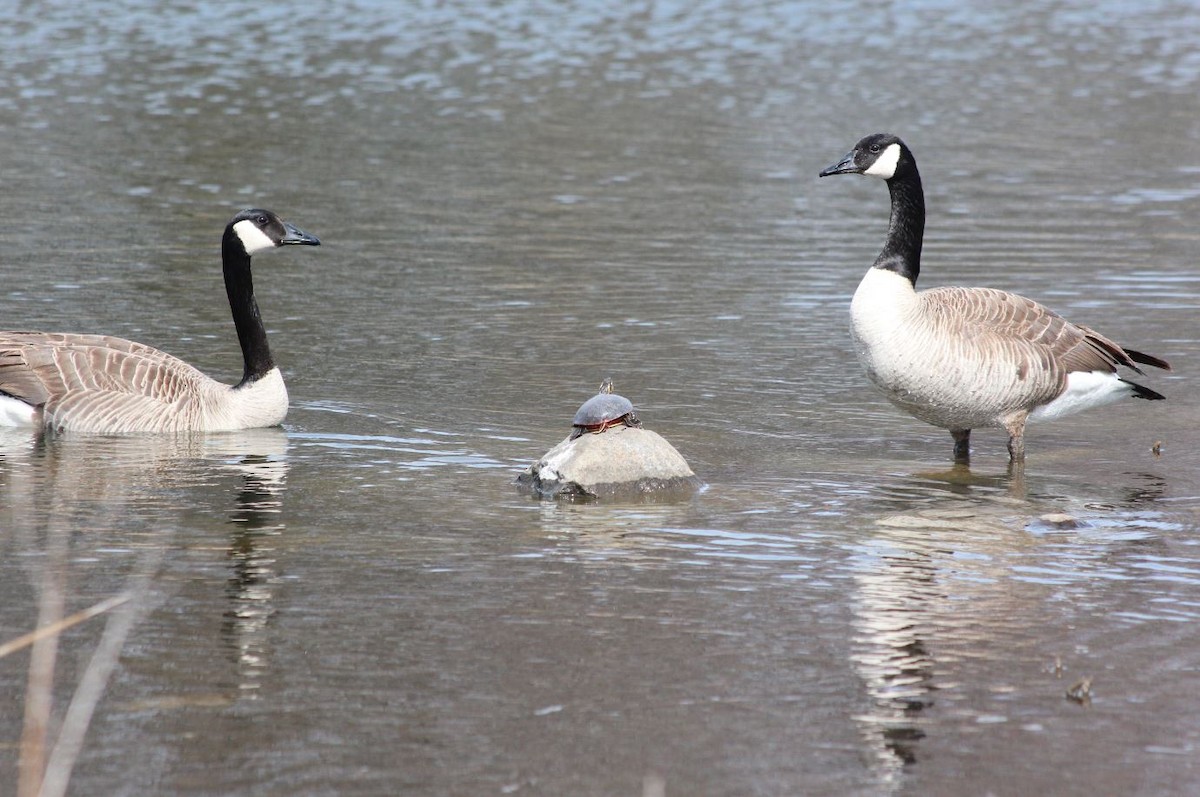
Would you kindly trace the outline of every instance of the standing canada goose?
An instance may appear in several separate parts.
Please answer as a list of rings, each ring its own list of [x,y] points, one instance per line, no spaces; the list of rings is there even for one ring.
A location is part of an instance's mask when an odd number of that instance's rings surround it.
[[[253,290],[250,256],[286,245],[319,245],[319,240],[286,222],[269,210],[249,209],[236,214],[225,229],[222,241],[222,262],[227,295],[244,360],[243,380],[234,386],[217,382],[182,360],[144,344],[105,335],[64,333],[0,332],[0,425],[40,425],[54,430],[106,434],[222,431],[278,425],[286,415],[289,401],[283,379],[272,358]]]
[[[869,377],[892,402],[922,421],[951,431],[956,459],[968,459],[970,430],[979,427],[1003,427],[1009,434],[1008,448],[1012,462],[1024,460],[1024,430],[1027,420],[1050,420],[1130,396],[1150,400],[1164,399],[1158,392],[1116,376],[1119,364],[1141,374],[1136,362],[1170,371],[1165,360],[1125,348],[1089,328],[1072,323],[1032,300],[994,288],[942,287],[916,292],[925,218],[921,179],[912,153],[898,137],[876,133],[861,140],[842,160],[819,173],[821,177],[838,174],[865,174],[886,180],[892,201],[890,223],[883,249],[855,292],[851,307],[851,330],[857,353]]]

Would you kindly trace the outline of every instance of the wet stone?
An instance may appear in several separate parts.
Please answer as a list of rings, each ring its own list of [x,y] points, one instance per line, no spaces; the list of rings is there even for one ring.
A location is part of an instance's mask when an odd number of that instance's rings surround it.
[[[1076,518],[1068,514],[1060,512],[1042,514],[1038,519],[1046,525],[1056,529],[1073,529],[1078,528],[1080,524]]]
[[[541,497],[565,499],[659,497],[684,497],[693,493],[701,483],[678,451],[658,433],[642,428],[619,426],[598,434],[587,434],[563,440],[518,476],[517,482]]]

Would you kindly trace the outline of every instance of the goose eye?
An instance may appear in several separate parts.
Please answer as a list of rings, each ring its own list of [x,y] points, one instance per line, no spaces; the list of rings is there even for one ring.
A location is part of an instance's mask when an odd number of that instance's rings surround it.
[[[268,218],[264,215],[259,215],[256,219],[256,223],[260,225],[266,225],[268,222]]]
[[[878,153],[881,149],[881,145],[877,143],[872,143],[869,148],[872,153]]]

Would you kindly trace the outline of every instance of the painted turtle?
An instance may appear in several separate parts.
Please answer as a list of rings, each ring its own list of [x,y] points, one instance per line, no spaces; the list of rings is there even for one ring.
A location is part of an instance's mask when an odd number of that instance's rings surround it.
[[[616,425],[623,424],[627,426],[640,428],[642,424],[634,412],[634,407],[628,399],[613,392],[613,384],[611,378],[606,378],[602,383],[598,393],[583,403],[573,418],[573,430],[570,439],[574,439],[586,433],[599,434]]]

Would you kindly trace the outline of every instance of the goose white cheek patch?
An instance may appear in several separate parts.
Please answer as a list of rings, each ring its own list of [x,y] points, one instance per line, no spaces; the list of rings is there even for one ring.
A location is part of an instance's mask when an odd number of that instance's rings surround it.
[[[863,172],[866,175],[875,176],[886,180],[894,177],[900,154],[900,144],[893,143],[886,148],[870,167]]]
[[[247,254],[253,255],[257,252],[275,248],[276,244],[271,238],[264,233],[252,222],[248,220],[241,220],[234,225],[234,230],[241,242]]]

